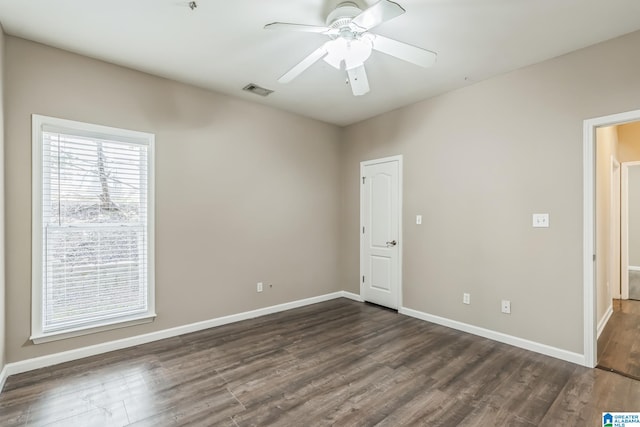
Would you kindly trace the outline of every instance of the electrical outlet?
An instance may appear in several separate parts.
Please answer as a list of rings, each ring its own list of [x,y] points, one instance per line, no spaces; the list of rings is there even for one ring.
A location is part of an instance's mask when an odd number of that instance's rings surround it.
[[[466,304],[470,304],[470,294],[468,293],[463,293],[463,303]]]
[[[417,225],[421,225],[422,223],[422,215],[416,215],[416,223]]]
[[[263,290],[263,284],[262,282],[258,282],[257,285],[257,292],[262,292]]]
[[[501,307],[501,309],[502,313],[506,314],[510,314],[511,312],[510,300],[502,300]]]
[[[535,228],[548,228],[549,226],[549,214],[547,213],[540,213],[538,214],[533,214],[532,217],[532,226]]]

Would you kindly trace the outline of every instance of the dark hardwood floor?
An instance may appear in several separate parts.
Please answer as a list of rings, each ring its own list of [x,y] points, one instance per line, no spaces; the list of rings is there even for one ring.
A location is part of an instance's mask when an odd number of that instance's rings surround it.
[[[175,426],[179,425],[226,426],[375,426],[427,425],[432,426],[600,426],[602,411],[640,411],[640,382],[601,370],[586,368],[398,314],[374,306],[340,299],[161,341],[9,377],[0,398],[0,426],[29,425],[66,426]]]
[[[614,312],[598,340],[598,368],[609,370],[640,380],[640,301],[630,300],[613,300],[613,308]]]

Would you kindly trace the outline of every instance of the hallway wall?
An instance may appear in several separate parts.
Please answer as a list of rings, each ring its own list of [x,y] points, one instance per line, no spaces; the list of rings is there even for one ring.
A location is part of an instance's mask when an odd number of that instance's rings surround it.
[[[595,238],[596,244],[596,274],[597,322],[599,326],[612,306],[612,295],[610,287],[611,270],[615,268],[610,257],[612,233],[611,226],[611,187],[612,157],[618,159],[618,138],[616,126],[611,126],[596,129],[596,234]]]

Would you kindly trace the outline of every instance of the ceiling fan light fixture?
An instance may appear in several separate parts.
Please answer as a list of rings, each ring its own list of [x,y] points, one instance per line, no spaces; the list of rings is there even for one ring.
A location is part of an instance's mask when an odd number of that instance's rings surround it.
[[[264,29],[318,33],[327,36],[331,39],[321,45],[290,69],[277,80],[281,83],[289,83],[315,63],[321,59],[338,70],[346,71],[353,94],[359,96],[368,93],[370,89],[364,64],[374,50],[422,67],[434,65],[437,54],[428,50],[369,32],[373,28],[406,12],[404,8],[392,0],[379,0],[363,11],[352,1],[342,1],[328,15],[325,27],[321,26],[280,22],[275,22],[265,25]]]
[[[372,52],[372,43],[367,39],[358,38],[348,39],[343,37],[339,37],[326,43],[324,47],[328,54],[323,59],[332,66],[337,69],[352,69],[364,63],[370,56]]]

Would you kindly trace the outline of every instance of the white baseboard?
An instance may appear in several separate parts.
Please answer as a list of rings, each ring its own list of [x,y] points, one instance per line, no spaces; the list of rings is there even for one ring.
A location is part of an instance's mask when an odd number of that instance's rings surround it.
[[[5,365],[0,372],[0,393],[1,393],[5,384],[7,377],[9,376],[7,366]]]
[[[611,303],[608,308],[602,319],[598,322],[597,331],[597,338],[599,338],[609,320],[613,314],[613,304]]]
[[[8,376],[100,354],[198,331],[284,311],[338,298],[345,298],[360,302],[364,302],[361,296],[347,291],[339,291],[332,293],[272,306],[227,316],[212,319],[150,333],[53,354],[6,364],[0,373],[0,393]],[[574,363],[584,365],[585,359],[583,355],[490,330],[414,310],[409,308],[401,307],[399,313],[504,343]]]
[[[364,302],[364,300],[360,295],[346,291],[341,291],[342,293],[342,297],[353,300],[359,302]]]
[[[577,364],[585,366],[585,359],[584,355],[572,352],[554,347],[517,337],[472,325],[422,312],[404,307],[400,307],[399,313],[426,321],[444,326],[472,334],[510,345],[556,358]]]
[[[210,328],[237,322],[284,311],[326,301],[343,297],[356,300],[359,296],[342,291],[276,305],[236,314],[212,319],[154,332],[67,351],[6,364],[2,372],[0,380],[4,381],[8,376],[87,357],[177,336]]]

